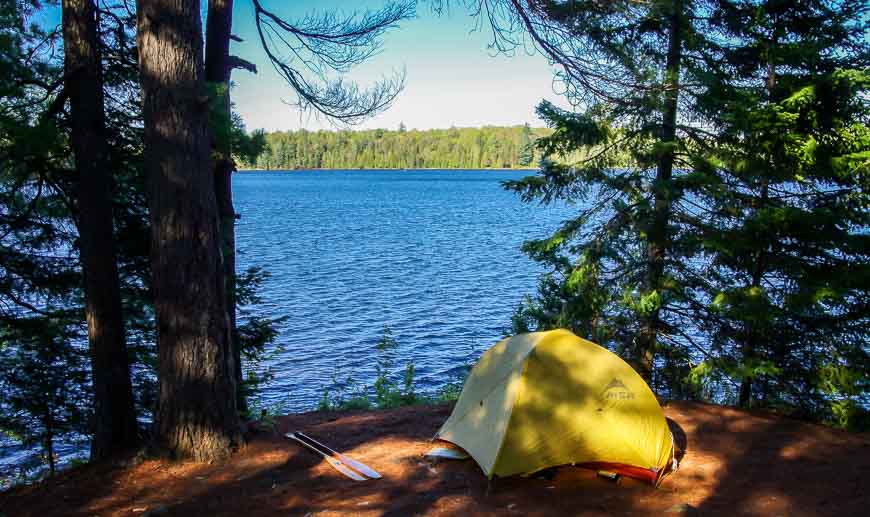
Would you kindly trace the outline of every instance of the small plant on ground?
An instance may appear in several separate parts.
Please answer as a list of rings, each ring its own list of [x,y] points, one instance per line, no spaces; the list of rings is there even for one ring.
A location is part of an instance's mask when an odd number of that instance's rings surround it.
[[[262,430],[271,431],[275,430],[275,417],[286,413],[285,406],[280,402],[274,402],[270,404],[264,404],[259,400],[255,400],[248,406],[247,411],[249,420],[255,421],[258,428]]]
[[[318,410],[325,411],[367,409],[374,407],[381,409],[392,408],[427,401],[415,392],[415,366],[413,362],[407,362],[400,381],[396,379],[397,375],[394,371],[394,352],[399,347],[390,327],[385,325],[380,339],[375,346],[377,353],[375,368],[376,377],[371,387],[361,386],[350,376],[340,382],[338,370],[334,373],[330,385],[324,388],[318,403]]]
[[[421,395],[416,390],[416,366],[414,362],[408,362],[400,373],[396,371],[394,355],[399,346],[390,327],[385,325],[380,339],[375,346],[377,354],[375,369],[375,379],[372,385],[368,387],[360,385],[349,375],[345,381],[340,381],[338,370],[334,373],[330,384],[323,389],[317,408],[321,411],[328,411],[378,408],[385,409],[418,404],[441,404],[455,401],[460,397],[465,380],[473,365],[476,349],[474,344],[469,345],[469,351],[461,365],[450,372],[448,376],[448,382],[443,385],[432,395]]]
[[[378,354],[376,366],[376,379],[374,383],[375,405],[379,408],[390,408],[413,404],[418,400],[414,390],[414,384],[415,366],[413,362],[409,362],[405,368],[401,384],[395,380],[393,372],[394,363],[393,358],[394,351],[398,348],[398,343],[395,339],[389,326],[385,325],[382,336],[376,346]]]
[[[347,410],[370,409],[372,404],[366,393],[366,389],[358,384],[352,376],[348,376],[344,381],[340,381],[337,369],[333,374],[330,385],[324,388],[319,401],[317,409],[320,411],[334,411]]]
[[[463,383],[461,382],[449,382],[441,387],[436,394],[433,400],[436,403],[445,403],[457,401],[462,391]]]

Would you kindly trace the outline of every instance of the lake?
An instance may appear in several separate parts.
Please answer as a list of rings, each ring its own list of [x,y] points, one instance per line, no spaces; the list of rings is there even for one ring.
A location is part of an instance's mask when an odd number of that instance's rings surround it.
[[[277,376],[262,394],[262,405],[293,412],[313,409],[335,374],[341,380],[350,375],[361,385],[371,385],[375,376],[376,344],[388,324],[399,345],[394,355],[397,371],[410,361],[415,363],[418,392],[431,393],[507,332],[511,314],[526,295],[534,293],[541,268],[519,250],[524,240],[546,236],[568,215],[568,207],[543,207],[521,203],[516,195],[500,188],[501,181],[521,178],[531,171],[491,170],[346,170],[243,172],[234,175],[234,204],[241,217],[237,225],[238,269],[259,265],[272,274],[260,293],[264,301],[255,312],[268,317],[287,316],[287,321],[279,325],[278,343],[283,350],[264,362]]]

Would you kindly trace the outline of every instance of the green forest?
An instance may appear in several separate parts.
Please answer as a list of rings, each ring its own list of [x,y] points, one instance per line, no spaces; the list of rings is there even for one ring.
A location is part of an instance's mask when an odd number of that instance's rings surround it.
[[[532,145],[538,138],[551,134],[552,130],[545,128],[531,128],[527,125],[509,127],[457,128],[407,131],[402,125],[396,130],[379,129],[360,131],[348,130],[311,132],[305,130],[265,133],[266,148],[254,163],[242,163],[241,167],[269,170],[378,168],[397,169],[429,168],[460,169],[500,168],[529,168],[535,164],[539,156]]]

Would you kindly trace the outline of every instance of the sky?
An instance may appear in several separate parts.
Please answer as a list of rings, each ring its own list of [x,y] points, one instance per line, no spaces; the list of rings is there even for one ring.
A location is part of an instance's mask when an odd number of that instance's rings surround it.
[[[410,129],[529,124],[538,128],[544,124],[534,113],[535,106],[544,98],[567,108],[567,102],[554,92],[553,69],[542,55],[529,55],[521,50],[512,57],[497,55],[487,47],[492,38],[488,30],[475,30],[475,20],[460,6],[454,5],[451,12],[439,15],[433,12],[427,2],[420,2],[417,18],[405,21],[385,35],[381,53],[352,71],[349,77],[364,86],[402,69],[406,71],[406,87],[389,110],[363,123],[359,127],[395,129],[402,123]],[[231,53],[255,63],[258,68],[257,76],[239,69],[234,72],[232,98],[248,129],[262,128],[270,131],[304,128],[312,130],[335,127],[329,121],[302,113],[293,105],[296,96],[272,67],[261,48],[255,27],[252,3],[248,0],[235,0],[233,33],[244,39],[243,43],[233,43]],[[320,0],[263,0],[263,5],[289,20],[328,9],[336,9],[349,15],[354,9],[375,8],[384,4],[380,1]]]
[[[404,21],[384,35],[381,52],[353,70],[347,77],[363,87],[403,69],[406,74],[405,88],[389,109],[355,127],[366,129],[380,128],[395,129],[402,123],[409,129],[519,125],[527,123],[535,128],[545,125],[535,114],[535,106],[544,99],[566,108],[570,108],[554,83],[554,70],[543,56],[519,49],[512,57],[498,54],[488,47],[492,36],[487,26],[476,29],[476,22],[456,0],[450,11],[439,15],[433,12],[428,1],[419,1],[416,18]],[[294,104],[296,95],[273,68],[260,44],[255,25],[252,0],[234,0],[233,33],[244,40],[232,43],[231,53],[256,64],[259,72],[255,75],[243,70],[234,70],[232,99],[248,130],[263,128],[268,131],[334,129],[336,125],[321,117],[301,112]],[[298,19],[306,15],[331,10],[346,14],[381,7],[385,0],[260,0],[264,7],[288,20]],[[38,23],[49,26],[59,25],[61,16],[59,6],[49,3],[38,15]],[[206,1],[202,0],[203,25],[206,17]]]

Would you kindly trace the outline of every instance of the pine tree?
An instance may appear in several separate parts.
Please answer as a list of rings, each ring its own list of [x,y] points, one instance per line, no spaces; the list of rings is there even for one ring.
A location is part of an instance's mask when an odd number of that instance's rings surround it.
[[[0,214],[0,330],[0,432],[23,446],[36,449],[22,461],[21,469],[32,464],[35,469],[47,463],[52,473],[58,459],[55,447],[57,441],[89,433],[90,397],[86,350],[74,343],[84,338],[81,299],[82,279],[74,249],[75,227],[70,200],[56,157],[66,155],[63,132],[52,120],[62,109],[64,99],[57,100],[57,80],[62,74],[60,65],[38,55],[28,63],[26,57],[42,44],[55,44],[56,38],[29,23],[29,18],[37,7],[28,2],[7,2],[0,5]],[[57,253],[59,249],[74,250],[68,253]]]
[[[857,1],[833,2],[823,0],[799,3],[776,1],[720,2],[711,19],[711,34],[717,34],[719,58],[711,71],[709,88],[699,103],[708,119],[716,122],[715,151],[698,162],[708,179],[697,200],[703,208],[697,219],[711,266],[703,271],[710,281],[703,286],[711,303],[697,312],[713,342],[716,357],[701,366],[708,369],[714,364],[740,383],[737,401],[742,407],[757,404],[798,406],[808,414],[847,425],[868,389],[870,358],[867,353],[870,291],[870,158],[870,129],[867,124],[870,51],[866,3]]]
[[[66,102],[73,93],[64,89],[62,63],[38,49],[57,43],[56,38],[27,21],[40,7],[34,2],[4,3],[0,13],[2,28],[0,40],[0,203],[4,217],[0,218],[2,270],[0,277],[0,362],[0,428],[25,446],[40,445],[51,470],[55,467],[55,442],[92,435],[95,406],[91,372],[98,364],[90,362],[82,342],[87,340],[80,251],[79,183],[70,171],[72,117],[66,115]],[[142,224],[145,219],[138,186],[137,153],[129,147],[137,138],[136,124],[130,124],[129,104],[118,101],[106,113],[108,144],[103,159],[106,168],[115,171],[117,258],[122,263],[121,292],[128,317],[126,324],[128,350],[141,368],[154,350],[149,344],[148,289],[147,246],[141,246]],[[118,99],[136,98],[128,95],[130,47],[118,39],[125,30],[121,16],[110,19],[98,43],[102,48],[110,39],[114,50],[110,58],[100,51],[113,72],[101,87]],[[137,382],[138,408],[149,407],[150,383],[145,375]],[[125,445],[123,434],[93,445],[95,449]],[[129,392],[124,396],[123,377],[116,392],[129,404]],[[113,410],[101,414],[100,419],[113,418]],[[112,373],[103,369],[93,374]],[[135,421],[131,438],[136,438]]]
[[[684,124],[691,116],[682,83],[691,80],[696,70],[685,65],[698,57],[695,3],[672,0],[638,4],[634,2],[499,2],[489,7],[497,50],[510,51],[519,44],[514,29],[519,26],[556,66],[569,96],[582,110],[572,114],[544,102],[537,111],[555,131],[536,145],[545,158],[539,175],[505,184],[528,201],[583,203],[589,206],[549,238],[525,244],[525,249],[531,256],[553,268],[544,282],[540,306],[530,308],[529,316],[542,316],[538,326],[565,325],[622,352],[642,376],[651,381],[657,353],[664,348],[684,348],[675,311],[686,294],[677,266],[693,249],[683,249],[683,237],[676,222],[681,216],[678,202],[684,193],[678,189],[685,146]]]
[[[542,279],[539,294],[514,316],[517,329],[565,326],[609,344],[634,349],[635,366],[658,364],[660,385],[676,396],[698,396],[702,386],[712,387],[706,396],[748,405],[751,401],[799,406],[813,416],[845,422],[862,412],[860,402],[867,389],[867,153],[867,6],[861,2],[768,2],[687,3],[681,18],[682,66],[677,77],[671,65],[673,33],[661,30],[674,21],[677,4],[654,4],[637,25],[658,34],[660,43],[633,47],[596,22],[596,6],[572,16],[574,4],[559,4],[541,12],[519,11],[526,28],[544,41],[556,41],[579,52],[555,55],[583,99],[586,110],[571,114],[544,104],[538,110],[556,128],[553,136],[538,142],[545,156],[563,156],[585,146],[592,153],[573,167],[545,161],[541,175],[507,185],[526,198],[586,203],[587,209],[549,238],[525,244],[528,254],[552,268]],[[587,76],[572,72],[573,59],[599,55],[593,66],[608,66],[607,56],[617,56],[616,70],[625,64],[656,63],[667,72],[663,77],[648,69],[638,77],[661,78],[660,97],[654,83],[618,81],[619,72]],[[674,138],[669,136],[674,77],[691,88],[681,88]],[[656,322],[656,348],[649,347],[650,322]],[[630,155],[634,167],[620,167],[617,155]],[[651,350],[658,354],[658,362],[637,360]],[[662,174],[664,162],[673,158],[672,175]],[[648,103],[651,120],[634,111]],[[605,6],[607,23],[619,4]],[[568,30],[575,39],[558,40]],[[652,267],[661,256],[661,272]],[[626,92],[611,95],[617,86]]]

